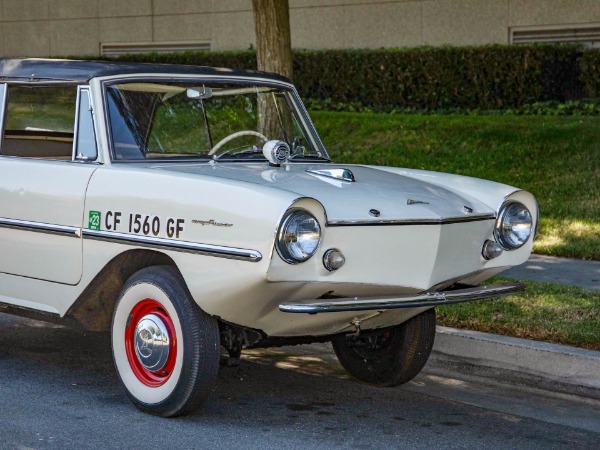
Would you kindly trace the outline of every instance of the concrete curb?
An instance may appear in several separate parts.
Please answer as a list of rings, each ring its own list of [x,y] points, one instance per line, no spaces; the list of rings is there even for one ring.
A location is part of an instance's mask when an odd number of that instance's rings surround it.
[[[513,384],[523,384],[534,387],[600,399],[600,352],[567,346],[459,329],[438,326],[430,368],[440,371],[449,368],[455,371],[495,378]]]

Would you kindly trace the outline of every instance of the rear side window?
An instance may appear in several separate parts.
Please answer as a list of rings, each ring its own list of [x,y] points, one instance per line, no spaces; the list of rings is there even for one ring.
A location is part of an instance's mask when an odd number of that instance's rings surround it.
[[[72,159],[77,91],[77,86],[59,87],[40,87],[8,86],[4,131],[0,153],[5,156],[15,156],[35,158],[62,159]]]

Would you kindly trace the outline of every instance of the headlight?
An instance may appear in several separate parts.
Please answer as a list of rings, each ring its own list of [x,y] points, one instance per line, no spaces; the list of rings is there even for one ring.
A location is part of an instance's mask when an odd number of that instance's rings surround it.
[[[519,248],[527,242],[531,235],[533,222],[531,213],[523,204],[516,202],[509,202],[502,206],[499,213],[496,225],[496,239],[505,250],[514,250]]]
[[[318,221],[313,215],[306,211],[297,209],[290,212],[284,218],[278,232],[277,239],[277,250],[282,259],[291,264],[295,264],[303,262],[307,260],[314,255],[318,248],[321,236],[321,229]]]

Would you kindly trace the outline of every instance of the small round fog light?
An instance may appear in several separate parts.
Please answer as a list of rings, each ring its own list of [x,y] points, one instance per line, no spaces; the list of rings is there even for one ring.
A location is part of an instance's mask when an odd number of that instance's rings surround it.
[[[486,240],[483,247],[482,251],[482,255],[486,260],[490,260],[499,257],[503,252],[502,246],[498,243],[490,240]]]
[[[342,267],[345,262],[345,258],[343,254],[337,249],[329,249],[324,253],[323,258],[323,263],[325,268],[330,272],[338,269]]]

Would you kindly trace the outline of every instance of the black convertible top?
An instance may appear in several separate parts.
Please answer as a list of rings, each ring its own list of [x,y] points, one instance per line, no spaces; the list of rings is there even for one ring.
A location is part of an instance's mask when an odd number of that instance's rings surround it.
[[[116,62],[75,60],[43,59],[16,59],[2,58],[0,62],[0,80],[39,81],[61,81],[84,82],[96,77],[136,74],[168,74],[234,76],[243,77],[264,78],[276,81],[290,82],[287,78],[276,74],[249,70],[218,68],[202,66]]]

